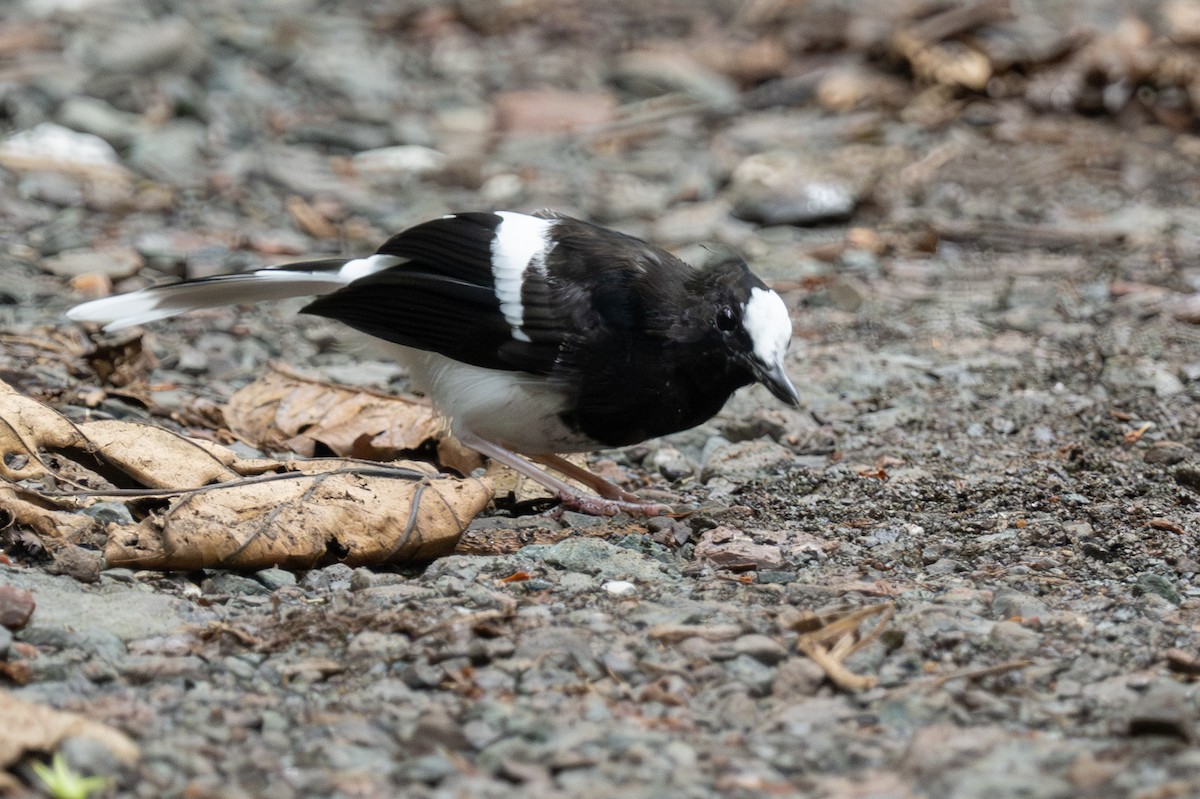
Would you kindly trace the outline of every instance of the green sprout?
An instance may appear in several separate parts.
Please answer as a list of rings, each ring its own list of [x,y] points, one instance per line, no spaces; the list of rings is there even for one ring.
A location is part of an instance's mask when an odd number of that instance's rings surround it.
[[[49,766],[39,762],[32,763],[32,768],[42,782],[45,789],[54,799],[88,799],[93,792],[103,790],[109,786],[111,779],[106,777],[85,777],[72,770],[60,753],[55,753]]]

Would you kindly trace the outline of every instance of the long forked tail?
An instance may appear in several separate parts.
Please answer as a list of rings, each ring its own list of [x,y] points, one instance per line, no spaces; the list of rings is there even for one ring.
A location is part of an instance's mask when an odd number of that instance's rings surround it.
[[[70,309],[66,316],[74,321],[104,324],[104,331],[112,331],[171,317],[193,310],[296,297],[328,294],[359,278],[396,265],[402,259],[389,255],[375,255],[358,259],[332,259],[290,264],[246,273],[217,276],[152,287],[121,295],[85,302]]]

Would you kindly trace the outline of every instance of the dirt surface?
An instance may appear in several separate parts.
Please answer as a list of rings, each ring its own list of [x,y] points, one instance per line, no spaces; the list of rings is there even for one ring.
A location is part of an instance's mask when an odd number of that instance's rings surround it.
[[[203,312],[124,337],[90,336],[61,322],[63,310],[89,295],[325,253],[369,252],[399,227],[457,209],[554,207],[650,238],[693,260],[734,247],[785,296],[796,326],[788,367],[805,400],[795,412],[750,389],[701,428],[591,459],[607,475],[699,504],[694,515],[661,521],[489,512],[472,522],[455,555],[410,568],[163,572],[106,567],[97,551],[126,506],[102,501],[72,541],[8,525],[0,595],[0,688],[26,703],[73,712],[127,734],[139,750],[131,760],[91,735],[45,743],[5,766],[12,795],[38,795],[32,764],[58,750],[76,773],[110,779],[95,795],[154,797],[753,797],[1182,797],[1199,795],[1200,557],[1198,550],[1200,344],[1200,149],[1191,102],[1200,79],[1200,30],[1189,3],[1058,2],[1012,16],[992,2],[948,18],[931,5],[740,2],[668,3],[647,17],[641,3],[375,3],[354,12],[304,0],[205,3],[22,0],[0,22],[0,378],[74,418],[140,419],[205,438],[221,438],[221,406],[275,358],[324,379],[401,391],[405,376],[393,365],[347,350],[334,323],[294,316],[295,304]]]

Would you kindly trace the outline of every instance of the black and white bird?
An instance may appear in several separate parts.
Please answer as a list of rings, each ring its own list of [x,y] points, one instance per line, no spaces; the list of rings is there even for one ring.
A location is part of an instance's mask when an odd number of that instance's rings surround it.
[[[692,427],[715,416],[735,390],[758,381],[785,403],[798,405],[798,393],[783,368],[793,329],[784,302],[739,260],[698,269],[645,241],[566,216],[550,213],[454,213],[393,235],[374,255],[353,259],[324,259],[159,286],[79,304],[68,312],[69,318],[115,330],[203,308],[319,294],[302,312],[334,319],[391,345],[391,354],[448,418],[462,444],[508,465],[558,494],[566,506],[595,514],[668,512],[561,458],[559,454],[625,446]],[[590,486],[600,497],[587,496],[519,455]]]

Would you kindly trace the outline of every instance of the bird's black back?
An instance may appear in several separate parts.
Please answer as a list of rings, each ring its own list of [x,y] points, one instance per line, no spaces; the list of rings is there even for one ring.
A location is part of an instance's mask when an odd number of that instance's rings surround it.
[[[743,304],[752,287],[763,285],[740,263],[698,270],[645,241],[567,217],[551,217],[550,245],[541,263],[527,267],[520,278],[521,338],[501,310],[493,270],[494,240],[504,217],[489,213],[455,215],[416,226],[393,237],[378,252],[407,259],[404,263],[361,279],[308,305],[304,311],[338,320],[380,339],[437,353],[474,366],[546,377],[570,397],[563,421],[599,443],[615,447],[691,427],[715,415],[734,390],[753,381],[750,372],[732,360],[714,322],[719,306]]]

